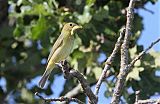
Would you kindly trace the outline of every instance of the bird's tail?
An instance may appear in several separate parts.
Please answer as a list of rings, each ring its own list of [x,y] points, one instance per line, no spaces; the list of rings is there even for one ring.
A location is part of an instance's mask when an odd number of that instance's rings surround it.
[[[51,73],[51,70],[46,69],[42,77],[39,82],[39,87],[42,88],[43,88]]]

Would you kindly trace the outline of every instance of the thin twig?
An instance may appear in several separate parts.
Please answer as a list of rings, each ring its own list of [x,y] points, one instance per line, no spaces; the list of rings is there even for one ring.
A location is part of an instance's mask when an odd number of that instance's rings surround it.
[[[136,104],[160,104],[160,99],[148,99],[144,100],[138,100],[138,103]]]
[[[150,46],[143,51],[136,57],[131,61],[130,65],[133,66],[136,61],[140,59],[141,59],[141,57],[145,54],[147,54],[145,53],[149,50],[156,44],[160,41],[160,36],[158,39],[150,44]]]
[[[135,64],[135,62],[141,59],[143,55],[147,53],[147,51],[149,51],[154,45],[157,44],[158,42],[160,42],[160,37],[156,41],[152,42],[149,47],[144,50],[144,51],[141,52],[139,55],[134,58],[133,60],[130,62],[130,64],[128,64],[124,69],[123,71],[123,75],[125,75],[123,77],[125,82],[126,77],[128,74],[130,72],[133,66]],[[122,78],[119,78],[122,79]],[[121,76],[120,76],[121,77]],[[122,82],[121,83],[122,83]],[[123,83],[124,83],[124,82]]]
[[[160,42],[160,36],[158,39],[150,44],[150,46],[143,51],[130,62],[131,63],[127,65],[124,69],[124,72],[127,76],[128,74],[131,70],[136,61],[140,60],[145,53],[146,55],[147,51],[148,51],[156,44],[159,42]],[[126,78],[126,77],[125,76],[125,78]]]
[[[111,54],[108,58],[106,62],[105,61],[106,64],[100,77],[96,85],[95,91],[95,95],[98,96],[99,90],[103,80],[106,76],[107,70],[109,73],[109,70],[114,59],[121,45],[124,33],[125,28],[122,28],[120,32],[120,34],[119,38],[118,38],[116,43],[114,49]]]
[[[154,11],[148,9],[144,7],[141,7],[142,9],[152,14],[154,14]]]
[[[78,84],[78,85],[64,95],[66,97],[70,98],[74,97],[81,92],[81,88],[82,88],[80,84]],[[61,103],[59,104],[66,104],[68,102],[65,101]]]
[[[97,100],[98,102],[97,98],[92,91],[88,83],[87,84],[87,80],[84,78],[83,73],[82,75],[79,71],[72,69],[69,68],[66,62],[61,62],[63,63],[56,64],[60,67],[61,67],[62,70],[64,74],[64,77],[67,79],[73,78],[77,78],[77,79],[81,85],[84,92],[87,97],[88,97],[89,101],[90,104],[97,104]]]
[[[118,104],[120,99],[120,98],[123,88],[126,76],[127,76],[126,71],[124,69],[127,67],[128,63],[128,54],[129,44],[131,32],[132,22],[134,17],[133,8],[134,10],[135,0],[130,0],[130,1],[127,11],[127,19],[125,31],[125,35],[123,43],[121,47],[121,63],[120,72],[118,76],[118,77],[114,91],[113,96],[111,102],[111,104]]]
[[[136,94],[135,104],[138,104],[139,97],[140,91],[136,91],[135,96]]]
[[[160,99],[151,99],[141,100],[139,99],[140,91],[136,91],[136,96],[135,103],[133,104],[160,104]]]
[[[63,96],[59,98],[45,98],[37,92],[34,94],[46,102],[52,102],[56,101],[54,102],[58,101],[63,102],[63,101],[70,102],[75,102],[79,104],[85,104],[85,103],[81,101],[76,98],[72,98],[64,97]]]

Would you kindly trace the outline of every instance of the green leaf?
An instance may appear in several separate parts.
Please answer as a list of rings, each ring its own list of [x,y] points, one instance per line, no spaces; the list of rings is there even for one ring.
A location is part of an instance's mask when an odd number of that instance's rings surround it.
[[[84,9],[84,11],[82,15],[78,15],[78,19],[79,23],[84,24],[90,22],[90,21],[92,18],[92,16],[90,12],[90,7],[89,6],[85,6]]]
[[[146,66],[153,67],[155,67],[155,61],[152,60],[155,60],[153,56],[151,55],[154,55],[150,53],[145,55],[144,55],[142,59],[142,63]]]
[[[32,5],[34,6],[29,9],[24,8],[23,12],[24,10],[24,14],[33,15],[44,15],[42,16],[52,15],[52,11],[48,10],[47,6],[43,4],[34,4],[36,5]]]
[[[104,34],[110,35],[114,35],[116,33],[114,31],[108,28],[105,28],[104,32],[106,33]]]
[[[86,4],[89,5],[94,5],[94,4],[96,0],[86,0]]]
[[[137,47],[136,46],[130,49],[129,50],[130,55],[132,59],[135,57],[137,51]]]
[[[31,29],[31,38],[35,40],[40,38],[45,35],[46,35],[47,31],[50,27],[50,24],[49,26],[46,20],[43,16],[40,16],[40,17],[35,25],[33,25],[33,27]]]
[[[128,74],[126,80],[133,79],[139,81],[141,79],[139,75],[140,72],[144,70],[144,68],[142,67],[134,67],[132,71]]]
[[[34,99],[33,98],[32,92],[31,94],[27,89],[23,88],[22,87],[21,94],[22,99],[26,101],[31,103],[31,101],[32,103]]]
[[[74,68],[75,69],[81,71],[79,72],[83,72],[84,68],[86,65],[86,61],[84,57],[84,53],[78,50],[77,50],[75,51],[74,51],[72,55],[73,59],[72,58],[71,64]]]
[[[102,72],[102,68],[100,67],[96,67],[92,69],[93,73],[94,73],[96,80],[98,80]]]
[[[98,12],[97,10],[96,13],[92,16],[95,16],[93,18],[98,21],[102,21],[104,19],[108,17],[108,13],[109,9],[107,5],[102,8],[99,8]]]
[[[73,51],[79,47],[82,43],[81,38],[76,34],[75,33],[76,36],[75,37],[73,49],[72,51]]]
[[[15,37],[19,37],[19,36],[23,35],[24,28],[21,26],[17,25],[17,26],[14,31],[13,33]]]
[[[159,67],[160,69],[160,52],[155,52],[153,49],[150,53],[154,58],[155,66],[153,67]]]

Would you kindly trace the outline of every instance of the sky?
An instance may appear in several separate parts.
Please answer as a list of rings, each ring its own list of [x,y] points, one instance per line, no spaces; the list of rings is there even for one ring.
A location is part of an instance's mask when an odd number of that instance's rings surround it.
[[[145,49],[146,48],[150,45],[151,42],[155,40],[159,37],[160,37],[160,0],[158,0],[158,2],[154,5],[150,4],[152,3],[147,3],[147,5],[145,5],[145,8],[150,10],[154,12],[154,14],[152,14],[148,12],[143,9],[139,9],[138,12],[140,15],[141,16],[143,17],[144,29],[142,32],[142,34],[138,42],[138,44],[143,45]],[[160,43],[159,43],[153,47],[154,50],[159,51],[160,51]]]
[[[155,40],[159,37],[160,37],[160,0],[154,5],[150,4],[152,3],[147,3],[145,6],[145,8],[154,12],[154,14],[151,13],[143,9],[140,9],[136,11],[140,14],[139,15],[143,17],[144,31],[143,29],[142,34],[139,40],[138,39],[138,44],[144,46],[144,48],[147,48],[150,44],[151,42]],[[61,92],[63,88],[64,82],[65,84],[65,78],[64,80],[63,76],[55,76],[55,80],[53,84],[52,85],[52,89],[54,93],[55,94],[49,97],[59,97],[59,95]],[[104,93],[106,89],[107,88],[105,83],[102,83],[99,94],[98,96],[102,96],[98,98],[100,99],[99,100],[98,104],[100,104],[109,103],[111,100],[111,98],[106,99],[104,96]],[[33,80],[32,84],[29,84],[26,86],[30,87],[34,86],[38,81],[41,78],[39,77],[38,77]],[[1,78],[0,81],[0,86],[4,86],[3,87],[5,90],[6,82],[4,78],[3,78]],[[153,47],[153,49],[160,52],[160,43]],[[94,87],[93,85],[92,90],[94,90],[95,86]],[[104,58],[102,54],[102,59]],[[71,103],[74,104],[76,103]],[[58,82],[58,86],[57,84]],[[154,96],[153,98],[155,98]],[[59,83],[60,82],[62,83]]]

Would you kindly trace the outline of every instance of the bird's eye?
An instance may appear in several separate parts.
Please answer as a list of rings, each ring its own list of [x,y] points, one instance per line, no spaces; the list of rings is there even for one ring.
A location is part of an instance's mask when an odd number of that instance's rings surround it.
[[[72,26],[72,24],[69,25]]]

